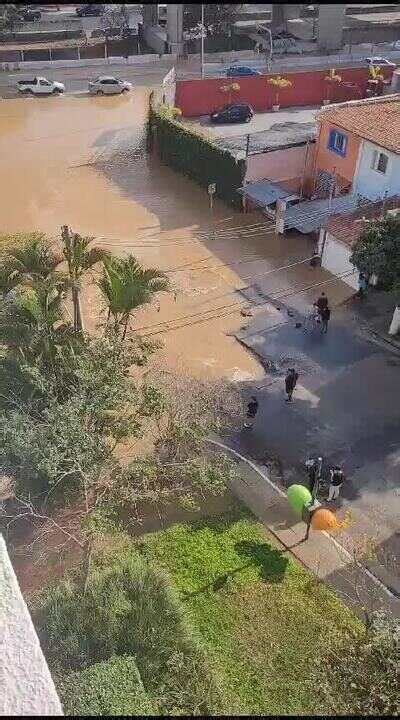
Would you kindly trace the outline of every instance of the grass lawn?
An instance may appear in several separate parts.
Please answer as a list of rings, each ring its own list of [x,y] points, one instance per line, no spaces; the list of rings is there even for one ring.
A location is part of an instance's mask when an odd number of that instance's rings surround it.
[[[226,712],[238,714],[310,714],[324,712],[311,688],[310,679],[329,635],[356,631],[359,626],[354,616],[324,585],[320,584],[285,552],[281,551],[264,529],[247,510],[237,508],[224,516],[195,523],[177,524],[164,531],[142,537],[139,543],[140,551],[168,570],[186,605],[191,618],[216,666],[220,684],[227,701]]]

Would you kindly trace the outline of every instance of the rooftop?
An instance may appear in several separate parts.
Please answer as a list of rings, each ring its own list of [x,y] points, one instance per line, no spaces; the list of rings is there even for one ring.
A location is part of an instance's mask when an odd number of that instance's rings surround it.
[[[318,118],[331,122],[340,127],[393,152],[400,153],[400,94],[379,98],[368,101],[353,101],[332,106],[328,109],[320,111]]]
[[[315,118],[319,107],[294,107],[283,109],[277,112],[269,112],[255,113],[250,125],[239,128],[234,125],[211,125],[208,115],[193,121],[185,121],[188,125],[206,128],[214,143],[235,155],[248,151],[248,154],[257,154],[304,144],[308,141],[314,141],[317,133],[317,124]],[[254,131],[249,133],[250,127]],[[249,134],[249,143],[247,139]]]
[[[396,208],[400,208],[400,196],[394,196],[385,200],[385,202],[379,201],[370,204],[350,214],[344,215],[334,215],[328,218],[325,227],[327,231],[337,239],[351,247],[357,240],[365,226],[363,222],[359,222],[362,218],[371,219],[377,219],[384,211]]]

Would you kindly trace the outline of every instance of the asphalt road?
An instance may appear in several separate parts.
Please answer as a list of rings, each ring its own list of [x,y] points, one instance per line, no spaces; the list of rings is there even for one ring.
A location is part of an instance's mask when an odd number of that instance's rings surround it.
[[[150,87],[159,85],[164,77],[174,64],[169,60],[164,60],[135,66],[124,64],[119,65],[113,64],[106,64],[87,67],[67,68],[45,68],[36,70],[5,73],[0,73],[0,98],[9,99],[19,97],[24,97],[16,88],[16,82],[22,77],[30,75],[39,75],[51,80],[56,80],[64,83],[68,94],[82,93],[87,90],[88,79],[101,75],[110,75],[130,81],[136,86]]]

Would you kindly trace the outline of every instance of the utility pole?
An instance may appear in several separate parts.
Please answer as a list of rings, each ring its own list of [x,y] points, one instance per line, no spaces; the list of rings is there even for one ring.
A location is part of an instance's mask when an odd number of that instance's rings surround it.
[[[201,7],[201,79],[204,79],[204,5],[202,2]]]

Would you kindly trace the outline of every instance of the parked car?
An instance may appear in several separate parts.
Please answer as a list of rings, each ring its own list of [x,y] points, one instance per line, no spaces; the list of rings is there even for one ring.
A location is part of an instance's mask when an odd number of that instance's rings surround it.
[[[50,81],[43,77],[32,77],[27,79],[22,79],[17,82],[17,87],[20,93],[27,93],[35,95],[46,95],[63,93],[65,90],[65,86],[62,82]]]
[[[235,67],[231,67],[226,70],[226,77],[239,77],[254,76],[258,76],[262,74],[261,72],[253,68],[245,66],[237,66]]]
[[[39,21],[41,18],[41,13],[39,10],[35,10],[30,8],[27,8],[27,9],[23,11],[22,16],[23,20],[29,22]]]
[[[222,123],[245,122],[249,122],[255,114],[251,106],[247,104],[236,104],[234,105],[227,105],[222,110],[213,112],[210,116],[211,123]]]
[[[93,80],[89,81],[88,86],[89,92],[90,94],[105,95],[110,95],[124,93],[130,91],[132,88],[132,83],[109,76],[100,76]]]
[[[383,57],[368,57],[364,60],[369,64],[367,65],[381,66],[396,67],[396,64]]]
[[[104,5],[96,4],[86,4],[76,9],[76,13],[78,17],[97,16],[101,16],[104,12]]]

